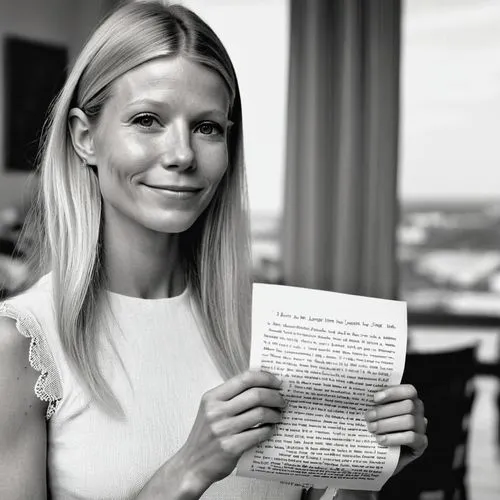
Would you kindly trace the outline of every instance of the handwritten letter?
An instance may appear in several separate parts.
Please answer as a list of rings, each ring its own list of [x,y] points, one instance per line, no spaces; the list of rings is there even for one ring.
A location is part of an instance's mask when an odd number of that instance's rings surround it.
[[[246,453],[239,461],[237,475],[326,487],[353,489],[379,490],[394,471],[399,455],[399,447],[382,447],[367,429],[364,414],[373,404],[373,394],[384,387],[400,383],[403,370],[407,335],[406,304],[402,302],[276,285],[255,284],[253,294],[251,368],[270,371],[284,381],[282,392],[288,404],[272,438]]]

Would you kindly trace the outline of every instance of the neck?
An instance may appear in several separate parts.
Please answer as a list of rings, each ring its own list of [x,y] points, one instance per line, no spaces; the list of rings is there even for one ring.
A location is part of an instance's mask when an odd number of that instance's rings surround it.
[[[119,294],[147,299],[167,298],[179,295],[186,288],[185,275],[179,253],[179,238],[177,234],[167,234],[151,230],[139,225],[132,221],[115,221],[104,225],[104,264],[109,290]]]

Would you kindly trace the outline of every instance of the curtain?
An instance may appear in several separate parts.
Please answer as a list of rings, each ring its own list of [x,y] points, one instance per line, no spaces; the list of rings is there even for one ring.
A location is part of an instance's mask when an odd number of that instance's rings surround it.
[[[285,201],[282,231],[283,273],[284,284],[385,298],[395,298],[397,290],[395,230],[398,218],[397,185],[401,0],[291,0],[290,45]]]

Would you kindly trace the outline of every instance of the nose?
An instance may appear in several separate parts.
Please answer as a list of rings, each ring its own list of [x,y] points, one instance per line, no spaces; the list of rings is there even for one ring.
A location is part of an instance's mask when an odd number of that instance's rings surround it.
[[[164,143],[165,147],[165,150],[162,156],[162,164],[164,168],[179,170],[195,169],[195,157],[191,142],[191,135],[189,127],[187,125],[180,123],[172,123],[170,127],[167,129]]]

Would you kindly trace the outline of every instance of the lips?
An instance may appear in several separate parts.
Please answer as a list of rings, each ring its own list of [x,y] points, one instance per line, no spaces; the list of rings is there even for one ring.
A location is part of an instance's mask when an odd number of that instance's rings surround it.
[[[143,184],[145,188],[158,197],[163,200],[168,200],[173,203],[179,203],[183,204],[191,202],[198,199],[204,189],[196,186],[186,185],[171,185],[149,184]]]
[[[144,184],[147,186],[151,188],[164,190],[168,191],[179,192],[197,192],[202,190],[204,188],[193,186],[189,186],[167,185],[162,185]]]

